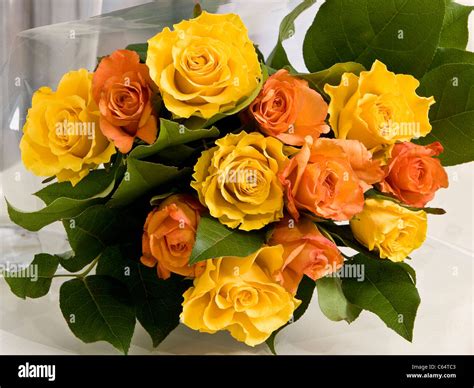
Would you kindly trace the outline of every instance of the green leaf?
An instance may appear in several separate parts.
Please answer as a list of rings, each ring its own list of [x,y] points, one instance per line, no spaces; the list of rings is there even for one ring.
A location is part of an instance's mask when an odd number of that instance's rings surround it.
[[[105,248],[109,245],[116,239],[120,239],[120,234],[118,230],[122,224],[123,220],[119,220],[119,216],[113,210],[101,205],[97,205],[87,209],[77,217],[62,221],[66,231],[69,243],[74,253],[73,256],[60,257],[60,263],[64,268],[70,272],[77,272],[89,264],[103,252]]]
[[[419,78],[424,75],[430,65],[439,41],[445,10],[445,0],[360,0],[356,1],[344,0],[326,0],[317,14],[305,37],[303,47],[303,56],[308,69],[313,72],[328,68],[336,63],[354,61],[370,68],[377,58],[387,65],[390,70],[399,73],[411,74]]]
[[[199,223],[196,235],[196,241],[193,248],[189,262],[190,266],[191,265],[204,260],[226,256],[230,256],[245,257],[258,250],[263,245],[264,239],[263,234],[256,231],[251,232],[247,232],[236,229],[230,229],[223,225],[216,219],[209,217],[202,217]]]
[[[79,200],[85,200],[97,198],[104,198],[110,194],[114,187],[116,175],[116,170],[107,171],[103,169],[92,171],[75,186],[74,186],[69,182],[57,182],[49,185],[34,194],[39,198],[47,205],[60,198],[67,198]]]
[[[139,55],[141,63],[145,63],[147,58],[148,44],[149,43],[139,43],[135,44],[131,44],[129,45],[124,49],[137,52],[138,56]]]
[[[339,85],[341,80],[342,75],[345,73],[353,73],[357,75],[366,69],[360,64],[355,62],[348,62],[344,63],[338,63],[334,65],[327,69],[313,73],[305,74],[303,73],[295,74],[299,77],[307,80],[310,87],[315,90],[320,94],[325,95],[324,88],[325,84],[334,85]]]
[[[148,268],[140,263],[124,258],[117,247],[109,247],[100,258],[96,270],[96,274],[111,276],[123,282],[129,290],[135,303],[137,318],[152,339],[154,347],[158,346],[179,323],[179,316],[182,310],[183,292],[191,286],[191,280],[177,276],[173,276],[166,280],[159,279],[155,268]]]
[[[185,165],[190,166],[194,166],[196,160],[200,155],[204,147],[192,147],[188,145],[182,144],[175,146],[171,146],[161,150],[157,156],[157,161],[158,161],[166,165],[179,166],[183,166]]]
[[[129,157],[127,160],[127,170],[119,186],[112,196],[108,203],[109,206],[114,207],[124,206],[132,202],[149,191],[159,186],[179,177],[188,172],[188,170],[166,165],[139,160]]]
[[[399,266],[407,272],[412,280],[412,281],[416,286],[416,280],[417,280],[415,271],[410,265],[405,262],[396,262],[398,263],[394,263]]]
[[[7,272],[3,274],[5,279],[11,290],[15,295],[21,298],[38,298],[46,295],[49,291],[51,284],[53,275],[55,274],[59,263],[57,256],[42,253],[35,255],[34,259],[28,267],[17,272]]]
[[[295,311],[292,318],[289,323],[281,327],[272,333],[270,337],[266,341],[266,343],[273,354],[276,354],[275,345],[275,339],[277,334],[283,329],[290,324],[295,322],[303,316],[307,309],[310,303],[316,284],[313,280],[304,275],[298,287],[296,295],[296,299],[301,300],[301,303]]]
[[[353,322],[359,315],[361,311],[361,308],[348,302],[342,291],[342,282],[340,278],[336,276],[331,276],[318,279],[316,283],[318,295],[318,300],[320,308],[324,315],[331,320],[336,321],[346,320],[349,323]]]
[[[360,254],[354,257],[349,263],[355,265],[363,266],[364,270],[364,281],[359,281],[355,278],[346,278],[342,279],[342,289],[345,296],[349,302],[361,308],[372,312],[379,316],[387,326],[409,341],[412,341],[413,330],[416,313],[420,302],[420,298],[417,290],[409,274],[400,266],[388,260],[375,260]]]
[[[379,260],[380,258],[377,252],[373,251],[370,251],[364,246],[356,240],[349,225],[340,225],[327,223],[324,224],[318,223],[318,228],[319,228],[329,234],[338,246],[345,246],[353,249],[375,260]]]
[[[474,8],[473,6],[467,6],[459,4],[452,0],[447,0],[446,11],[439,43],[439,47],[455,48],[463,50],[466,49],[469,37],[468,24],[469,15]]]
[[[474,161],[474,64],[448,64],[433,69],[422,78],[419,93],[423,96],[434,96],[436,103],[431,107],[429,116],[433,129],[427,136],[414,141],[420,144],[428,144],[439,140],[444,147],[444,151],[439,157],[443,165],[448,166]]]
[[[431,70],[442,65],[448,64],[452,64],[467,63],[474,64],[474,53],[468,51],[452,48],[443,48],[441,47],[437,49],[435,56],[431,65]]]
[[[400,206],[412,211],[418,211],[423,210],[426,214],[441,215],[446,214],[445,210],[441,208],[423,207],[424,208],[413,207],[405,204],[397,198],[387,193],[382,193],[374,189],[370,189],[364,193],[366,198],[375,198],[383,200],[388,200],[396,203]]]
[[[156,195],[151,198],[150,201],[150,206],[157,206],[168,197],[174,194],[174,192],[172,191]]]
[[[247,97],[245,97],[238,101],[235,107],[227,111],[219,113],[207,120],[203,118],[197,116],[193,116],[183,122],[189,128],[206,128],[218,121],[225,118],[236,114],[248,107],[255,99],[258,95],[263,86],[264,83],[268,77],[268,68],[264,65],[262,65],[262,76],[259,83],[253,92]]]
[[[46,178],[40,183],[44,184],[48,183],[56,179],[56,176],[51,176]]]
[[[198,3],[195,3],[195,5],[193,9],[193,18],[195,18],[201,15],[202,11],[202,9],[200,3],[196,2]]]
[[[400,203],[401,206],[407,209],[412,211],[416,211],[423,210],[425,213],[435,215],[442,215],[446,214],[446,211],[444,209],[440,208],[426,207],[420,208],[403,205]]]
[[[102,341],[108,342],[123,353],[127,353],[129,348],[135,325],[135,310],[128,290],[122,283],[112,277],[97,275],[81,278],[77,278],[63,283],[60,289],[60,307],[69,327],[76,337],[87,343]]]
[[[103,202],[114,190],[115,184],[123,172],[123,166],[120,158],[116,162],[110,171],[104,169],[92,171],[74,187],[68,182],[54,183],[35,193],[36,196],[43,200],[47,206],[38,211],[32,212],[25,212],[15,208],[6,199],[9,216],[11,220],[18,225],[30,231],[37,231],[45,226],[57,221],[74,217],[78,215],[89,207]]]
[[[258,45],[254,43],[254,47],[257,54],[258,61],[261,63],[264,63],[265,61],[264,55],[263,54],[259,48],[259,46]]]
[[[32,212],[24,212],[15,208],[6,200],[8,212],[11,221],[29,231],[37,231],[45,226],[62,219],[74,217],[79,214],[90,206],[101,202],[102,201],[98,198],[83,200],[77,200],[66,198],[59,198],[46,207],[38,211]]]
[[[195,129],[190,129],[179,123],[170,120],[160,119],[160,129],[158,137],[154,144],[150,145],[140,145],[133,149],[129,155],[130,158],[143,159],[156,154],[160,151],[168,147],[179,145],[206,138],[211,138],[219,136],[219,131],[215,126],[208,129],[203,128]]]
[[[278,69],[282,68],[286,66],[291,66],[290,62],[288,58],[285,50],[282,44],[283,41],[293,36],[295,32],[295,21],[298,16],[303,12],[314,4],[315,4],[316,0],[304,0],[299,4],[287,15],[283,19],[280,25],[279,32],[278,40],[276,46],[269,55],[267,60],[267,64],[273,68]]]

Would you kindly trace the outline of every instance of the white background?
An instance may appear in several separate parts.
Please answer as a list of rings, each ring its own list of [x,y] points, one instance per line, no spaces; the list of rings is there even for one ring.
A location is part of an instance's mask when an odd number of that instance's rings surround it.
[[[303,318],[280,333],[277,338],[277,351],[281,354],[474,354],[473,327],[474,318],[473,299],[474,290],[473,241],[473,163],[448,168],[450,188],[439,192],[430,206],[442,207],[448,211],[445,216],[429,216],[428,238],[424,246],[412,255],[413,259],[410,263],[417,271],[417,286],[422,300],[415,325],[413,344],[408,342],[386,327],[379,318],[368,312],[363,312],[357,321],[351,324],[329,321],[319,310],[316,295]],[[42,299],[22,301],[11,294],[4,282],[0,281],[0,354],[118,354],[112,346],[103,342],[85,345],[73,336],[63,318],[58,306],[58,292],[61,280],[55,280],[50,294]],[[235,341],[226,332],[210,335],[197,333],[181,325],[156,349],[152,348],[151,340],[141,327],[137,324],[129,354],[268,354],[266,345],[250,348]],[[309,25],[316,9],[317,5],[298,19],[296,34],[292,41],[285,44],[294,64],[302,70],[302,57],[298,50],[304,32]],[[18,238],[18,232],[11,229],[11,235],[4,234],[2,258],[35,253],[38,248],[36,239],[26,232],[22,236],[22,244],[13,250],[6,249],[9,239]],[[269,36],[275,37],[278,25],[277,20],[262,20],[258,23],[268,23]],[[43,247],[58,251],[65,250],[57,246],[61,239],[42,241]],[[255,18],[250,15],[242,15],[251,32]],[[275,40],[271,38],[260,47],[267,54]],[[473,33],[468,49],[474,51]],[[457,2],[474,5],[473,0],[465,0]],[[471,14],[470,29],[474,31],[474,20]]]

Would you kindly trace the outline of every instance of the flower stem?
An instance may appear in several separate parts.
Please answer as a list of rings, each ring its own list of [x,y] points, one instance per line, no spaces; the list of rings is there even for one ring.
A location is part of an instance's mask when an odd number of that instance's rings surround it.
[[[87,268],[82,272],[78,274],[56,274],[52,276],[53,278],[66,277],[72,277],[81,278],[81,279],[87,276],[97,264],[100,256],[101,255],[97,256]]]

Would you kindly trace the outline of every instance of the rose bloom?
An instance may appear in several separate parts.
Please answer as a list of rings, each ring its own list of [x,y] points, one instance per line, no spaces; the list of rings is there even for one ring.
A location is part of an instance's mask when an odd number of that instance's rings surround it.
[[[331,139],[318,139],[312,144],[312,140],[310,139],[295,156],[287,161],[283,169],[279,174],[280,180],[285,188],[287,209],[293,218],[298,222],[300,210],[305,210],[321,217],[340,221],[347,220],[362,210],[364,201],[363,190],[359,178],[353,170],[349,159],[343,148],[339,146]]]
[[[248,96],[258,87],[262,73],[257,54],[245,26],[237,14],[212,14],[203,11],[197,18],[183,21],[174,25],[173,32],[167,27],[148,41],[147,64],[152,78],[159,87],[167,109],[179,117],[199,116],[206,119],[235,107],[239,101]]]
[[[284,249],[283,257],[285,262],[276,279],[292,294],[296,293],[298,286],[304,275],[308,276],[315,281],[331,273],[335,272],[341,268],[343,264],[343,258],[337,247],[334,243],[323,236],[314,222],[307,218],[302,218],[297,224],[291,225],[292,220],[285,218],[277,224],[270,237],[269,245],[276,245],[281,244]]]
[[[250,106],[249,110],[261,131],[267,135],[276,137],[286,144],[298,146],[304,144],[306,135],[316,139],[323,133],[329,132],[329,127],[325,122],[328,111],[328,106],[319,93],[309,87],[307,81],[295,77],[289,74],[287,70],[281,69],[268,78],[258,96]]]
[[[389,154],[392,145],[401,141],[409,141],[413,138],[425,136],[432,130],[428,117],[429,108],[435,102],[433,97],[426,98],[418,96],[415,91],[419,85],[419,81],[410,75],[398,74],[388,71],[386,66],[376,59],[370,71],[362,71],[359,76],[351,73],[344,73],[339,86],[326,85],[324,89],[331,99],[329,106],[330,123],[336,138],[360,140],[371,152],[383,151],[382,154]]]
[[[143,254],[140,262],[149,267],[157,266],[158,277],[165,279],[169,278],[171,273],[175,273],[183,276],[192,277],[196,276],[202,269],[204,265],[202,262],[189,267],[188,262],[194,245],[196,232],[200,217],[201,205],[192,197],[188,195],[181,194],[170,196],[161,203],[160,206],[151,211],[146,220],[142,240],[142,246]]]
[[[36,175],[45,177],[56,176],[59,182],[68,181],[75,185],[88,174],[90,170],[110,161],[112,155],[116,152],[114,145],[99,131],[99,111],[91,93],[92,74],[85,69],[67,72],[61,79],[55,92],[48,87],[42,87],[34,93],[32,100],[32,106],[28,111],[26,122],[23,128],[23,136],[20,143],[22,161],[26,168]]]
[[[135,136],[149,144],[155,141],[157,134],[157,121],[155,117],[152,101],[153,92],[152,85],[147,66],[139,62],[139,57],[136,52],[127,50],[117,50],[109,56],[102,59],[94,74],[93,83],[93,96],[99,106],[101,115],[100,127],[105,136],[109,138],[123,154],[131,150]]]
[[[392,194],[405,203],[417,207],[424,207],[434,196],[436,191],[440,188],[448,188],[448,178],[446,173],[439,160],[435,158],[444,150],[439,141],[426,146],[417,145],[409,142],[401,143],[395,145],[392,152],[392,158],[389,163],[385,168],[386,174],[384,181],[380,183],[380,190],[384,192]]]
[[[283,144],[278,140],[255,132],[249,134],[243,131],[238,134],[229,134],[216,141],[216,146],[208,150],[204,151],[194,167],[193,181],[190,185],[198,192],[200,202],[209,209],[211,215],[230,228],[237,228],[248,231],[261,228],[267,224],[283,217],[283,188],[277,175],[287,158],[283,151]]]
[[[384,176],[384,171],[381,167],[379,160],[373,159],[372,153],[360,142],[356,140],[331,139],[330,141],[343,149],[348,158],[352,169],[360,180],[361,187],[363,188],[364,192],[371,188],[373,184],[381,181]],[[329,140],[322,140],[327,142]]]
[[[225,257],[207,260],[205,270],[194,281],[194,285],[183,294],[184,299],[181,317],[182,322],[192,329],[208,333],[214,333],[221,330],[228,330],[234,338],[250,346],[254,346],[264,342],[273,332],[287,323],[300,303],[293,295],[275,281],[272,275],[280,270],[283,263],[283,248],[279,246],[261,248],[256,252],[246,257]]]
[[[387,258],[395,262],[403,261],[411,252],[421,246],[426,237],[427,225],[427,217],[425,211],[412,211],[401,206],[392,201],[369,198],[366,199],[363,211],[350,220],[350,225],[355,238],[370,250],[374,250],[378,252],[381,258]]]

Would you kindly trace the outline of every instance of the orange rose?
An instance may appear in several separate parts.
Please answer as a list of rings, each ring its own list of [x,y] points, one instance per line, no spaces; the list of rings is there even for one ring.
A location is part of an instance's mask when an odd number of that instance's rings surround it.
[[[392,157],[385,169],[386,174],[384,181],[380,183],[379,187],[381,191],[392,194],[405,203],[417,207],[423,207],[433,198],[436,191],[440,188],[448,188],[448,178],[446,173],[439,160],[440,159],[433,158],[443,152],[443,147],[438,141],[426,146],[417,145],[409,142],[403,142],[395,145],[392,152]]]
[[[139,62],[139,55],[133,51],[125,50],[117,50],[109,56],[101,60],[93,78],[93,96],[100,108],[100,128],[104,135],[111,140],[122,153],[130,152],[135,136],[149,144],[155,141],[157,134],[157,122],[153,112],[152,97],[152,84],[147,66]]]
[[[359,179],[364,192],[371,188],[373,184],[380,182],[384,176],[384,172],[380,165],[380,161],[378,160],[372,159],[372,154],[360,141],[354,140],[350,140],[334,139],[333,142],[338,146],[342,147],[348,158],[352,168]]]
[[[362,210],[364,202],[363,191],[358,177],[352,168],[349,160],[343,149],[330,139],[317,139],[313,145],[311,139],[307,138],[307,142],[297,154],[286,163],[279,175],[281,181],[285,188],[286,196],[286,206],[292,217],[298,220],[299,216],[299,210],[307,210],[318,216],[335,220],[348,220]]]
[[[319,137],[321,133],[329,133],[329,127],[325,122],[328,111],[328,106],[319,93],[308,87],[307,81],[291,76],[287,70],[281,69],[268,78],[258,96],[249,107],[249,112],[255,119],[258,126],[263,133],[277,138],[286,144],[295,145],[303,145],[306,136],[310,136],[315,139]]]
[[[194,245],[197,226],[199,222],[201,206],[198,201],[188,195],[172,195],[162,202],[159,207],[151,211],[146,220],[142,240],[143,255],[140,262],[149,267],[157,266],[158,277],[165,279],[169,278],[171,272],[190,277],[194,277],[198,275],[204,266],[205,262],[199,263],[193,266],[188,266],[188,261]]]
[[[306,275],[315,281],[331,273],[335,272],[341,268],[343,264],[343,258],[336,245],[321,234],[317,227],[312,221],[307,218],[301,219],[299,223],[291,226],[291,220],[287,218],[277,224],[273,232],[269,241],[269,245],[282,245],[284,249],[283,257],[284,259],[284,265],[278,274],[276,279],[290,292],[295,294],[299,284],[304,275]]]

